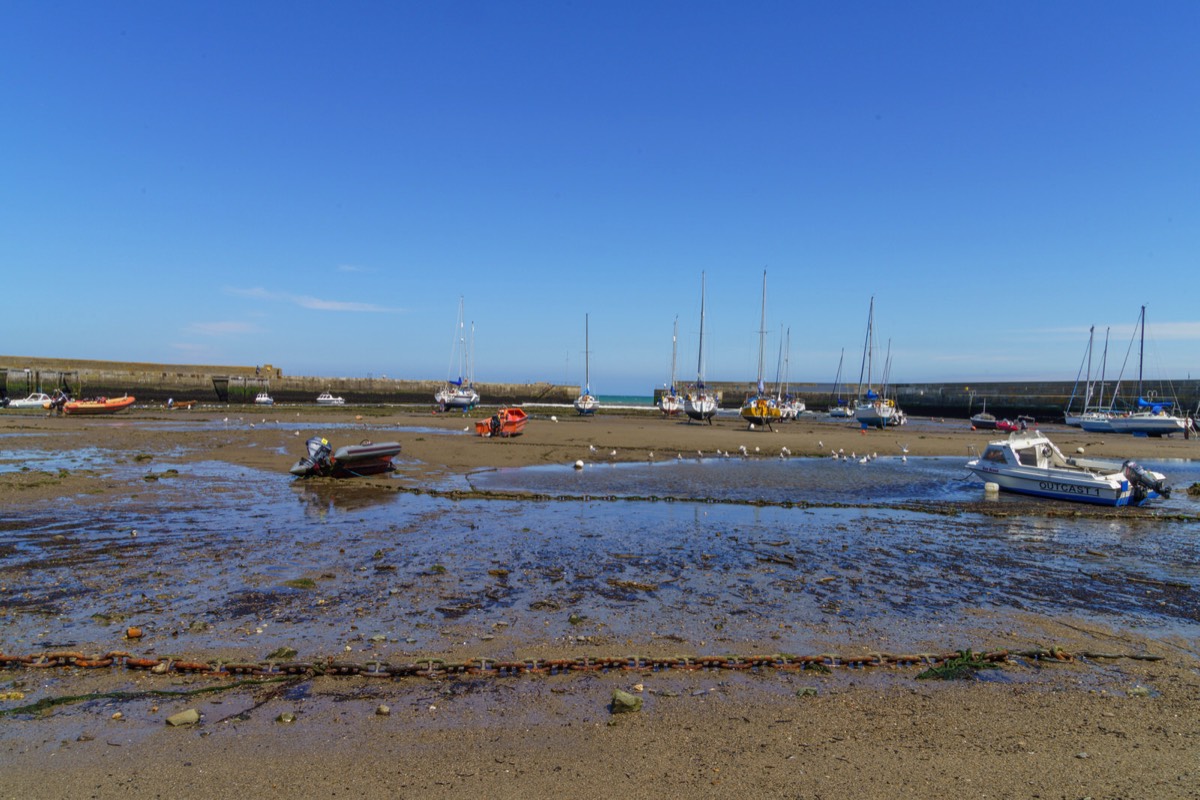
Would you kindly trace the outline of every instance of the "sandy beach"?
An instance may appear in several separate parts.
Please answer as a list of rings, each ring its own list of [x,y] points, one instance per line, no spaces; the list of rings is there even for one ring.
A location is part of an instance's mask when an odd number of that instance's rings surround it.
[[[978,648],[1024,650],[1037,641],[1080,656],[1062,664],[1019,656],[973,681],[916,680],[916,666],[836,667],[828,672],[613,669],[581,674],[386,679],[311,677],[200,695],[109,697],[0,717],[0,797],[122,796],[411,797],[730,797],[747,793],[793,798],[942,796],[1075,798],[1200,797],[1199,642],[1137,626],[1113,627],[1015,609],[979,608],[957,624]],[[421,492],[482,470],[526,466],[668,461],[746,452],[746,458],[828,458],[830,453],[964,457],[997,435],[971,430],[964,420],[918,420],[901,429],[868,432],[815,417],[756,431],[731,417],[707,426],[638,413],[579,418],[565,410],[537,410],[523,436],[502,440],[455,434],[485,415],[433,414],[420,409],[279,407],[271,408],[140,409],[109,418],[48,418],[39,414],[0,414],[0,449],[116,453],[129,462],[211,463],[281,475],[303,452],[303,439],[325,427],[334,445],[381,437],[379,430],[394,429],[403,449],[396,474],[343,482],[330,492]],[[122,480],[98,469],[0,471],[1,523],[12,544],[0,543],[0,653],[30,653],[31,614],[21,598],[34,591],[13,564],[22,557],[20,536],[28,520],[53,520],[61,497],[88,513],[114,518],[166,501],[180,488],[169,480]],[[44,697],[158,690],[182,692],[230,679],[114,670],[12,668],[0,672],[0,700],[0,712]],[[559,638],[538,636],[528,627],[499,628],[483,636],[450,624],[434,657],[471,658],[483,647],[542,659],[579,656]],[[1044,426],[1062,450],[1116,458],[1196,459],[1200,442],[1096,435],[1059,426]],[[125,573],[149,584],[123,587],[95,606],[108,608],[140,592],[165,596],[188,571],[218,568],[203,561],[147,567],[124,555],[105,562],[106,580]],[[598,655],[710,651],[715,646],[686,630],[616,638],[599,630],[589,652]],[[123,623],[111,626],[112,639],[74,643],[84,650],[185,651],[203,635],[153,630],[143,641],[123,639]],[[314,617],[323,625],[353,628],[362,615],[351,601]],[[612,714],[609,705],[616,689],[632,692],[645,703],[637,713]],[[860,654],[872,644],[861,638],[826,637],[831,652]],[[165,717],[192,707],[202,714],[197,725],[169,727]],[[55,642],[56,616],[42,610],[35,624]],[[737,646],[773,654],[771,637]],[[354,587],[357,577],[338,573],[338,586]],[[1154,526],[1153,510],[1128,509]],[[187,544],[173,544],[172,557],[188,554]],[[918,638],[940,642],[934,629]]]

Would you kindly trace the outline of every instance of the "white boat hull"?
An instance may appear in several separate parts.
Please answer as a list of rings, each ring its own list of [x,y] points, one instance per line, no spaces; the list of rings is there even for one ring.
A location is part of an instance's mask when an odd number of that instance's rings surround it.
[[[474,389],[465,388],[451,389],[447,388],[435,393],[435,401],[445,409],[460,409],[469,410],[479,403],[480,396]]]
[[[715,399],[706,395],[700,395],[698,396],[689,396],[685,399],[684,406],[685,412],[690,419],[701,421],[710,420],[716,414],[717,406]]]
[[[873,403],[861,403],[856,407],[854,417],[865,427],[875,427],[882,428],[907,424],[907,416],[903,411],[887,402],[875,402]]]
[[[584,415],[590,415],[595,413],[599,409],[600,404],[596,397],[588,393],[577,398],[574,402],[574,407],[579,414]]]
[[[991,441],[983,455],[966,463],[967,469],[985,482],[995,483],[1003,491],[1045,498],[1110,506],[1138,505],[1145,500],[1171,494],[1163,475],[1140,468],[1132,462],[1117,462],[1099,459],[1067,458],[1041,433],[1013,433],[1008,439]]]
[[[1109,421],[1113,432],[1120,433],[1143,434],[1151,436],[1161,436],[1184,432],[1186,423],[1183,419],[1167,414],[1155,414],[1151,412],[1138,412],[1125,416],[1113,416]]]
[[[659,401],[659,407],[663,414],[669,416],[673,416],[677,415],[683,411],[684,405],[683,401],[677,395],[663,395]]]

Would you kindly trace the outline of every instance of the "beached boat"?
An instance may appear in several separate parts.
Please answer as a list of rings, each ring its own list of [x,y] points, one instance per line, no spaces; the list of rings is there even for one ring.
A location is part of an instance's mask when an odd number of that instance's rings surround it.
[[[746,398],[741,407],[740,414],[751,428],[760,427],[770,428],[773,423],[781,420],[781,412],[776,398],[767,394],[763,380],[763,366],[765,331],[766,285],[766,270],[763,274],[762,297],[759,338],[757,376],[756,380],[756,392]]]
[[[275,402],[268,392],[261,392],[256,395],[254,402],[255,405],[268,406],[272,406]]]
[[[344,405],[345,401],[343,397],[333,395],[328,391],[323,391],[316,399],[316,403],[320,405]]]
[[[788,372],[790,359],[790,329],[789,327],[783,337],[780,354],[782,361],[782,370],[777,365],[777,372],[781,372],[782,377],[777,379],[778,385],[776,400],[780,411],[781,420],[795,420],[806,411],[806,403],[790,393],[789,376]]]
[[[1171,491],[1163,474],[1144,469],[1131,460],[1119,461],[1078,457],[1068,458],[1042,433],[1035,431],[1011,434],[1008,438],[990,442],[982,455],[967,462],[966,468],[986,482],[995,483],[1004,491],[1055,499],[1112,506],[1139,505],[1148,499],[1169,496]]]
[[[166,408],[169,410],[190,410],[198,402],[194,400],[176,401],[172,398],[169,398],[166,404]]]
[[[435,393],[434,399],[441,410],[459,409],[465,413],[476,406],[480,400],[480,396],[473,386],[473,364],[471,360],[474,332],[473,323],[470,343],[466,340],[463,298],[460,296],[457,320],[452,345],[448,376],[453,373],[457,361],[458,377],[454,381],[448,377],[446,384]]]
[[[831,404],[828,411],[828,415],[833,418],[852,418],[854,414],[854,408],[842,395],[842,374],[844,358],[844,347],[838,360],[839,364],[835,378],[834,386],[831,396]]]
[[[119,398],[112,398],[102,397],[70,401],[65,402],[62,407],[64,413],[70,415],[98,415],[115,413],[132,405],[136,401],[133,396],[126,395]],[[47,404],[48,409],[51,404]]]
[[[689,419],[699,421],[708,421],[710,425],[717,409],[717,402],[714,396],[706,388],[704,382],[704,334],[705,312],[705,276],[702,271],[702,282],[697,372],[697,379],[684,398],[684,410]]]
[[[1145,326],[1145,305],[1140,310],[1139,322],[1135,330],[1140,334],[1136,402],[1134,408],[1126,413],[1113,415],[1109,421],[1113,432],[1139,434],[1156,437],[1184,432],[1186,427],[1186,419],[1179,417],[1171,411],[1174,405],[1173,401],[1162,400],[1154,397],[1147,399],[1143,380],[1143,369]]]
[[[298,477],[325,477],[344,478],[379,474],[395,470],[391,460],[402,450],[398,442],[386,442],[376,443],[364,441],[356,445],[343,446],[334,451],[327,440],[319,436],[314,436],[306,441],[307,454],[291,467],[290,472]]]
[[[998,419],[986,410],[986,400],[985,398],[981,411],[975,414],[970,417],[970,423],[973,430],[996,430]]]
[[[684,404],[682,398],[677,394],[676,383],[678,317],[675,318],[672,339],[672,353],[670,379],[670,383],[658,401],[658,406],[664,415],[671,417],[676,416],[683,411]]]
[[[1022,415],[1015,420],[1005,419],[997,420],[993,429],[1009,433],[1027,430],[1032,425],[1036,424],[1035,418]]]
[[[24,398],[16,399],[9,399],[7,407],[11,409],[44,409],[51,400],[50,395],[40,392],[34,392]]]
[[[496,413],[487,419],[475,422],[475,430],[478,435],[486,438],[491,437],[513,437],[523,433],[528,419],[526,412],[522,408],[508,407],[498,409]]]
[[[890,367],[890,342],[888,355],[885,361],[881,390],[878,394],[873,387],[873,359],[874,345],[873,322],[873,296],[870,303],[866,336],[864,343],[863,365],[860,369],[859,398],[856,402],[854,416],[863,428],[872,427],[882,428],[906,424],[907,416],[892,399],[886,396]],[[866,385],[866,392],[862,394],[862,388]],[[866,377],[864,385],[863,381],[864,372]]]
[[[574,400],[574,407],[580,415],[593,415],[600,407],[598,399],[591,393],[590,386],[590,339],[589,316],[585,313],[585,381],[583,393]]]

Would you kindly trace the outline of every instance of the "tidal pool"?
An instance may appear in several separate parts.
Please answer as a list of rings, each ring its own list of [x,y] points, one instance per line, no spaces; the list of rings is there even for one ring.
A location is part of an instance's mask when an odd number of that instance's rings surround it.
[[[1076,516],[1071,506],[1004,496],[981,511],[982,485],[966,476],[960,459],[878,459],[866,464],[806,459],[716,459],[614,466],[532,468],[476,473],[448,488],[531,492],[529,500],[406,491],[397,482],[307,481],[217,462],[177,463],[156,457],[153,465],[108,463],[114,477],[132,483],[149,470],[163,477],[98,503],[69,498],[31,510],[0,510],[0,579],[6,610],[0,617],[0,648],[10,653],[61,646],[106,650],[118,646],[126,623],[148,631],[141,644],[160,652],[246,652],[261,658],[278,646],[294,646],[303,657],[361,652],[398,657],[456,649],[500,658],[543,646],[595,648],[605,655],[649,648],[696,652],[823,652],[853,645],[895,651],[993,645],[1021,637],[1021,615],[1070,618],[1194,641],[1200,634],[1200,553],[1194,520],[1200,503],[1182,493],[1155,508]],[[1158,465],[1178,487],[1199,476],[1191,461]]]

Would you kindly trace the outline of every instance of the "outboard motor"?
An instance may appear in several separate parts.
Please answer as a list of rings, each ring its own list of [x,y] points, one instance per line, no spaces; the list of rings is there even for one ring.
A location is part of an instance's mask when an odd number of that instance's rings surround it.
[[[319,436],[315,436],[306,441],[306,446],[308,454],[300,459],[291,469],[291,473],[298,476],[321,475],[328,471],[330,467],[330,460],[331,448],[327,440]]]
[[[1123,463],[1123,471],[1127,479],[1134,485],[1136,494],[1141,498],[1146,497],[1147,492],[1153,492],[1165,498],[1169,498],[1171,490],[1164,479],[1156,479],[1146,470],[1131,459]]]

